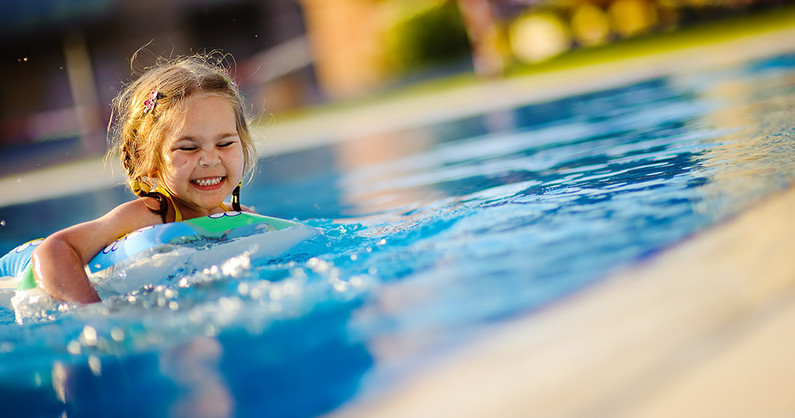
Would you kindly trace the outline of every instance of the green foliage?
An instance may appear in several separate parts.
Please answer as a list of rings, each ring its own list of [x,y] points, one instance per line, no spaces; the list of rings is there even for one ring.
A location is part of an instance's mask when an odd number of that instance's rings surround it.
[[[395,72],[403,72],[428,68],[460,60],[470,55],[470,45],[461,14],[455,1],[446,1],[412,15],[396,24],[389,33],[387,39],[387,54]]]

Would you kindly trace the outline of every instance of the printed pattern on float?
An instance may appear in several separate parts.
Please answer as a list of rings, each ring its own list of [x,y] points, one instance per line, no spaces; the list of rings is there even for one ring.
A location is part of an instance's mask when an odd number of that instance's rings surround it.
[[[156,247],[185,244],[193,242],[227,240],[270,231],[276,231],[300,225],[291,221],[246,212],[230,211],[178,222],[162,224],[146,227],[130,233],[111,244],[93,258],[88,265],[90,271],[95,273],[104,270],[121,261],[131,257],[139,253]]]

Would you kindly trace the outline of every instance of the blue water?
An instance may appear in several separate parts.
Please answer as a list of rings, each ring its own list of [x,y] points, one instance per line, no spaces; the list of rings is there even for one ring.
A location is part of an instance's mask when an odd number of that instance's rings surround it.
[[[168,277],[147,277],[154,268],[142,259],[135,272],[119,272],[97,285],[106,298],[101,304],[44,309],[16,324],[11,310],[0,311],[0,394],[3,416],[55,416],[65,411],[68,416],[210,416],[212,411],[241,416],[308,416],[326,413],[355,400],[376,395],[455,348],[472,341],[492,324],[539,309],[734,215],[795,181],[795,56],[781,56],[734,67],[674,75],[617,88],[424,127],[357,138],[343,138],[331,145],[263,159],[254,182],[243,190],[242,200],[264,214],[299,220],[323,232],[277,260],[230,259],[222,270],[187,264]],[[0,251],[8,251],[18,243],[97,216],[130,197],[123,189],[110,190],[1,209]]]

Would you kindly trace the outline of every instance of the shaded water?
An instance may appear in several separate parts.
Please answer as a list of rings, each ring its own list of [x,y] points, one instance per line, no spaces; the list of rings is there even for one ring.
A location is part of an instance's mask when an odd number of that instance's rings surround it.
[[[243,201],[265,214],[296,219],[319,229],[322,233],[275,260],[236,256],[214,270],[198,263],[176,265],[173,275],[149,277],[155,267],[140,259],[134,270],[118,272],[97,285],[105,301],[97,305],[44,310],[17,326],[12,312],[4,311],[0,334],[0,396],[6,411],[70,415],[210,415],[214,412],[261,416],[304,416],[327,412],[354,398],[372,395],[444,352],[468,341],[495,321],[533,311],[735,214],[762,197],[789,186],[795,178],[795,121],[795,56],[783,56],[727,69],[676,75],[619,88],[416,129],[341,140],[334,145],[262,160],[255,182],[244,190]],[[128,197],[120,189],[0,209],[0,218],[6,221],[1,242],[6,252],[19,242],[98,215]]]

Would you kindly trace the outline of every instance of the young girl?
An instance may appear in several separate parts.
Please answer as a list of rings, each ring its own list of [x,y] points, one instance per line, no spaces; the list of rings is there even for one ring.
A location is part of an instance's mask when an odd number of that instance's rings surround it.
[[[245,173],[254,166],[255,154],[240,93],[224,68],[211,62],[211,57],[194,56],[158,64],[124,89],[114,102],[111,137],[114,142],[110,155],[119,155],[131,189],[139,198],[122,204],[100,218],[64,229],[46,238],[34,251],[32,257],[34,278],[39,287],[55,298],[66,301],[89,303],[100,301],[83,268],[98,252],[120,237],[146,226],[189,219],[229,210],[224,201],[231,193],[233,209],[239,210],[239,188]]]

